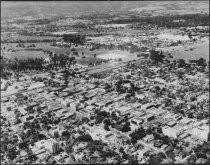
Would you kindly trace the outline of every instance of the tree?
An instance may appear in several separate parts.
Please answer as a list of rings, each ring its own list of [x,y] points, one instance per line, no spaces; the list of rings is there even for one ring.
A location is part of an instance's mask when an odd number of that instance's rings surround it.
[[[115,112],[113,111],[111,114],[111,116],[112,120],[118,121],[117,120],[118,118]]]
[[[16,158],[17,154],[18,153],[14,150],[9,150],[7,155],[10,160],[14,160]]]
[[[104,124],[110,126],[111,124],[111,123],[109,118],[105,118],[103,121]]]
[[[108,125],[104,124],[104,128],[106,131],[110,131],[110,129]]]
[[[54,133],[54,137],[57,138],[59,138],[59,134],[58,131],[55,131]]]
[[[207,64],[205,59],[204,58],[200,58],[197,62],[198,66],[206,66]]]
[[[132,141],[135,141],[141,139],[146,136],[146,133],[143,127],[141,127],[139,128],[133,132],[128,136],[130,136]]]
[[[164,56],[162,51],[160,52],[153,49],[151,50],[150,51],[150,58],[153,62],[154,60],[154,63],[163,62],[163,58],[166,56]]]
[[[70,133],[67,131],[63,131],[61,137],[63,136],[68,137],[70,136]]]
[[[20,72],[18,71],[15,72],[15,77],[18,82],[20,77]]]
[[[25,143],[21,142],[23,143],[19,143],[18,147],[21,149],[26,148],[27,147],[27,143]]]
[[[157,156],[151,156],[148,161],[148,163],[153,165],[160,164],[162,160],[160,160],[162,159]]]
[[[83,117],[82,120],[83,122],[87,123],[91,120],[87,117]]]
[[[166,156],[163,152],[160,152],[156,155],[162,160],[166,158]]]
[[[177,72],[178,78],[181,79],[183,78],[184,73],[185,73],[183,69],[178,69]]]
[[[162,128],[157,127],[159,128],[157,128],[157,133],[160,134],[162,133]]]
[[[96,125],[97,124],[103,123],[102,122],[104,118],[103,116],[96,116],[95,121]]]
[[[124,153],[124,148],[122,147],[120,147],[119,152]]]
[[[77,141],[81,142],[80,141],[88,142],[92,142],[93,141],[92,137],[88,134],[84,135],[82,135],[76,138],[78,139],[75,139],[75,143]]]
[[[138,161],[136,157],[134,156],[128,156],[128,164],[138,164]]]
[[[191,163],[195,163],[197,159],[196,155],[194,154],[190,155],[190,157],[188,158],[188,162]]]
[[[162,140],[164,144],[169,144],[170,140],[168,136],[164,136],[163,135]]]
[[[77,45],[79,44],[84,45],[84,44],[86,41],[85,36],[84,35],[72,34],[64,34],[63,37],[64,42],[69,42],[74,44]]]
[[[122,130],[122,132],[127,132],[131,130],[130,126],[130,122],[126,122],[123,127]]]
[[[185,67],[186,63],[184,59],[179,59],[178,64],[178,68],[182,68]]]

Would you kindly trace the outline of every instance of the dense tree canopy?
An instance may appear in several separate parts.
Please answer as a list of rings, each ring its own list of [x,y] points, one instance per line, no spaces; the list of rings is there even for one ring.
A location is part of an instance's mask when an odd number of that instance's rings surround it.
[[[73,43],[78,45],[79,44],[83,45],[85,42],[85,36],[84,35],[72,34],[64,34],[63,36],[63,40],[66,42]]]

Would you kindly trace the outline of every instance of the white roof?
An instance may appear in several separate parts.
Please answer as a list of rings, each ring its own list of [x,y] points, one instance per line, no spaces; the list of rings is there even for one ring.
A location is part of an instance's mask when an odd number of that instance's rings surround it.
[[[209,131],[206,129],[193,128],[192,131],[190,131],[191,134],[199,138],[200,139],[206,140],[207,142],[208,134]]]

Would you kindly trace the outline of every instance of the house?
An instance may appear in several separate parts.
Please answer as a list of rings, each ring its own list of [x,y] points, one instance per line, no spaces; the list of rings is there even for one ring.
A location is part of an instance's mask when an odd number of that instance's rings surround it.
[[[119,107],[115,109],[120,112],[120,115],[125,116],[125,115],[129,115],[131,110],[132,109],[128,106],[121,106],[123,107]]]
[[[142,100],[146,97],[142,94],[136,94],[135,97],[136,98],[139,100]]]
[[[144,141],[149,143],[150,142],[153,140],[154,140],[154,136],[151,134],[152,135],[147,135],[144,139]]]
[[[143,120],[138,117],[134,117],[136,118],[131,119],[131,123],[135,124],[136,125],[142,124],[143,122]]]
[[[180,135],[179,138],[179,139],[183,139],[189,136],[189,134],[188,133],[184,133]]]
[[[148,114],[148,115],[143,116],[144,121],[150,121],[154,119],[156,117],[152,114]]]
[[[172,127],[176,125],[177,123],[175,121],[171,121],[166,124],[171,127]]]
[[[154,142],[154,146],[158,148],[159,148],[164,144],[159,140],[155,140]]]
[[[94,103],[97,107],[101,108],[105,106],[105,103],[103,102],[97,102],[99,103]]]
[[[165,149],[169,146],[165,144],[161,146],[162,151],[163,150],[167,150]]]
[[[187,125],[188,124],[192,123],[192,120],[187,118],[183,118],[183,119],[179,121]]]

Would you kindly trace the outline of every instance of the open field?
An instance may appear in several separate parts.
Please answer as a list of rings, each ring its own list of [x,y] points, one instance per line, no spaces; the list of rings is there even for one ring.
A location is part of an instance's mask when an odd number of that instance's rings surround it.
[[[1,44],[1,48],[5,49],[4,50],[4,52],[6,52],[10,49],[19,50],[24,50],[24,48],[22,47],[15,47],[19,44],[15,43],[3,43],[5,44]],[[45,48],[50,46],[50,43],[24,43],[26,49],[27,47],[28,46],[34,44],[35,44],[35,48]]]
[[[18,51],[16,52],[9,52],[4,55],[4,57],[11,59],[16,59],[14,58],[20,59],[35,58],[39,58],[43,57],[41,58],[49,57],[41,51]]]
[[[120,59],[124,59],[129,58],[130,54],[130,53],[123,51],[108,51],[107,53],[99,55],[98,58],[105,59],[113,59],[111,60],[122,58]]]
[[[108,54],[103,54],[98,56],[99,58],[104,59],[117,59],[122,58],[120,59],[128,58],[128,56],[127,55],[112,53],[106,53]]]
[[[176,46],[160,49],[163,50],[165,52],[167,53],[165,54],[171,53],[172,57],[173,56],[172,60],[183,59],[187,60],[185,61],[192,60],[198,60],[199,58],[203,58],[207,60],[208,62],[209,58],[209,41],[205,41],[207,42],[196,44],[187,45],[181,46]]]
[[[83,66],[87,66],[91,63],[93,63],[93,64],[97,62],[98,61],[99,62],[104,61],[102,59],[95,57],[97,58],[91,57],[87,57],[85,58],[81,58],[77,59],[77,63]]]
[[[79,57],[76,57],[78,62],[78,64],[85,65],[89,65],[91,62],[94,63],[102,61],[105,59],[120,59],[118,58],[124,59],[134,55],[128,52],[129,51],[113,50],[108,50],[102,49],[90,51],[89,48],[81,47],[77,47],[76,46],[75,51],[77,51],[79,55]],[[4,52],[6,53],[2,53],[3,56],[10,59],[18,58],[19,59],[34,58],[38,58],[43,57],[43,58],[47,57],[47,54],[45,54],[41,51],[34,51],[26,50],[24,49],[28,46],[32,44],[30,43],[24,43],[25,47],[25,48],[20,47],[15,47],[19,44],[13,43],[9,43],[11,44],[2,44],[2,48],[4,48],[5,46]],[[34,43],[35,45],[35,49],[39,49],[38,48],[45,50],[48,50],[53,52],[57,54],[67,54],[65,53],[71,54],[71,48],[62,48],[50,46],[50,43]],[[81,58],[82,56],[82,51],[84,54],[85,58]],[[11,52],[11,50],[19,50],[16,52]],[[96,54],[96,58],[94,58],[94,54]]]
[[[18,36],[18,39],[21,40],[39,40],[37,41],[42,40],[51,40],[56,39],[57,40],[63,38],[61,37],[47,36],[29,36],[22,35]]]
[[[179,40],[182,41],[186,41],[191,39],[186,35],[185,36],[179,35],[175,35],[168,33],[163,33],[157,36],[158,38],[158,39],[162,40],[166,40],[179,41]]]
[[[206,43],[195,47],[191,46],[190,46],[186,48],[182,47],[177,51],[172,52],[172,54],[175,60],[176,59],[180,59],[182,58],[188,61],[189,60],[198,60],[199,58],[203,58],[207,60],[208,62],[209,60],[209,44]],[[185,51],[186,50],[188,51]]]

